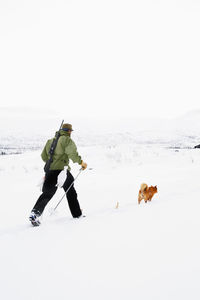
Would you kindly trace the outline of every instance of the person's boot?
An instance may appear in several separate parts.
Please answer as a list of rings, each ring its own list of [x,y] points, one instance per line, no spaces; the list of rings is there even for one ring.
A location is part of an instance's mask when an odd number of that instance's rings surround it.
[[[29,217],[29,219],[32,225],[35,226],[39,226],[41,223],[39,219],[40,215],[41,214],[34,212],[36,211],[32,211]]]

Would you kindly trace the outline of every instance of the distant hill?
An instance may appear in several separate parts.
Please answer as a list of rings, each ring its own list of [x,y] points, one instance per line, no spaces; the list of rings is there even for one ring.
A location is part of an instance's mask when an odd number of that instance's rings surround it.
[[[71,118],[66,114],[61,115],[50,110],[25,107],[18,107],[14,108],[0,108],[0,151],[7,154],[12,153],[21,153],[26,150],[31,150],[38,149],[42,147],[47,138],[51,138],[58,129],[63,118],[67,122],[72,123],[74,131],[72,136],[78,146],[105,146],[107,147],[127,144],[134,145],[160,145],[171,148],[191,148],[200,143],[200,110],[190,112],[176,119],[138,118],[101,119],[89,118]]]

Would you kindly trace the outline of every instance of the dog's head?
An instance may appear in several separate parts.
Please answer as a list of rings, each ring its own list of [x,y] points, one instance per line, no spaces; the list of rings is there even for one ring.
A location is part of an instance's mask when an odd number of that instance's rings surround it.
[[[153,192],[156,193],[157,193],[158,189],[157,191],[157,185],[153,187]]]
[[[157,191],[157,186],[151,186],[150,189],[153,194],[157,193],[158,189]]]

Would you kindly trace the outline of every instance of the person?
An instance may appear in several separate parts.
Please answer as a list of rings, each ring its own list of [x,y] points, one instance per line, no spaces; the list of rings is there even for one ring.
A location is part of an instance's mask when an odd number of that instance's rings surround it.
[[[73,184],[74,178],[70,171],[69,161],[70,159],[75,163],[79,163],[84,171],[87,167],[87,164],[82,160],[81,156],[77,153],[77,148],[74,142],[71,138],[71,134],[73,130],[71,124],[65,123],[67,124],[63,124],[62,128],[60,131],[60,136],[57,143],[53,156],[53,160],[50,166],[50,170],[46,173],[42,189],[42,193],[36,202],[31,212],[29,219],[33,226],[40,226],[40,217],[44,211],[45,207],[51,199],[55,193],[57,189],[57,182],[58,176],[65,166],[67,166],[67,176],[63,186],[64,191],[66,192],[68,188],[72,185],[66,195],[71,213],[74,218],[78,218],[82,216],[82,212],[79,204],[76,191]],[[53,139],[47,140],[47,142],[42,152],[41,156],[45,164],[49,158],[48,154],[52,143]]]

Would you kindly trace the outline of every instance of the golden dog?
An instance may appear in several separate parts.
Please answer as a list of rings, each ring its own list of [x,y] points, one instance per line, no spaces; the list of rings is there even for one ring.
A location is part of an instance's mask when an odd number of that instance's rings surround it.
[[[138,204],[140,204],[140,203],[144,198],[145,203],[147,203],[147,201],[151,201],[152,198],[155,193],[157,193],[157,186],[153,186],[147,187],[149,186],[145,183],[142,183],[139,191],[138,198]]]

